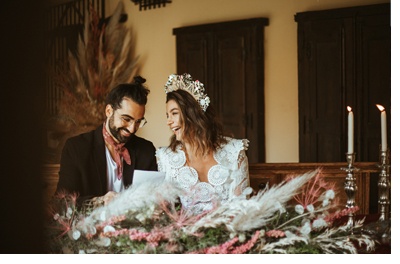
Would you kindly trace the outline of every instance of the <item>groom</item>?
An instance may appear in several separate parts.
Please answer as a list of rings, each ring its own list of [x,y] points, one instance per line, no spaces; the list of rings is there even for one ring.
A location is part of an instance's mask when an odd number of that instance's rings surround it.
[[[131,185],[134,169],[156,171],[157,167],[155,155],[155,148],[152,142],[134,135],[138,129],[144,126],[147,122],[145,118],[145,106],[147,102],[147,96],[150,91],[143,85],[146,80],[137,75],[133,84],[119,84],[107,95],[105,113],[107,118],[104,123],[94,130],[71,138],[66,141],[61,155],[59,177],[56,193],[64,191],[79,194],[77,202],[80,207],[84,201],[91,200],[100,203],[108,203],[115,195]]]

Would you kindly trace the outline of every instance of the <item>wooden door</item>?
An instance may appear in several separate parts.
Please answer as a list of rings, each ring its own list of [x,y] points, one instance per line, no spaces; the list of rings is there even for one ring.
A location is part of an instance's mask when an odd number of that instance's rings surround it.
[[[226,130],[232,133],[235,138],[246,138],[250,140],[250,147],[247,153],[250,163],[265,162],[264,103],[264,49],[263,45],[264,39],[264,27],[268,24],[268,20],[264,18],[253,19],[202,25],[174,29],[173,32],[176,36],[177,62],[177,73],[181,74],[186,72],[191,74],[193,78],[198,79],[204,83],[206,91],[218,113]]]

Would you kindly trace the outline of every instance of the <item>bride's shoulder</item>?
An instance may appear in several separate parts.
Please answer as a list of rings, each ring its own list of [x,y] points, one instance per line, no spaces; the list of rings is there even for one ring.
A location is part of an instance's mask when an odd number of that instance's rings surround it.
[[[221,147],[226,148],[232,148],[238,150],[238,151],[243,150],[247,150],[249,146],[249,140],[247,139],[237,139],[229,137],[226,137],[227,143]]]
[[[168,153],[172,151],[169,147],[163,146],[159,147],[158,147],[156,151],[156,155],[158,156],[162,155],[166,155]]]
[[[170,147],[162,146],[163,147],[158,147],[156,151],[156,156],[159,157],[170,157],[179,155],[179,156],[183,154],[183,151],[182,151],[180,146],[177,147],[176,151],[173,151]]]
[[[226,138],[226,143],[222,145],[221,146],[214,154],[214,157],[219,164],[229,167],[236,168],[237,161],[240,157],[241,153],[242,153],[247,150],[249,145],[249,141],[246,139],[238,139],[227,137]]]
[[[158,147],[156,150],[155,155],[158,160],[162,160],[167,156],[168,150],[170,148],[163,146],[162,147]]]

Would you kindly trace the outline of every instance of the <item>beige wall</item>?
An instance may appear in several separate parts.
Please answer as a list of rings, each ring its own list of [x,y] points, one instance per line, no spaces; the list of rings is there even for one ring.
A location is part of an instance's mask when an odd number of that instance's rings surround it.
[[[258,17],[269,17],[270,24],[265,29],[265,121],[266,143],[266,162],[298,162],[298,127],[297,42],[297,25],[294,19],[294,15],[300,12],[390,2],[389,0],[245,0],[174,0],[165,7],[155,9],[139,11],[139,6],[128,0],[123,0],[128,17],[127,26],[132,29],[135,54],[140,56],[140,74],[147,79],[147,85],[151,91],[146,114],[147,124],[138,134],[154,142],[156,147],[167,145],[171,134],[166,125],[164,84],[171,73],[176,73],[176,66],[175,37],[172,33],[173,28],[208,23],[236,20]],[[106,1],[108,15],[112,13],[119,1],[113,0]],[[250,147],[257,142],[250,142]]]

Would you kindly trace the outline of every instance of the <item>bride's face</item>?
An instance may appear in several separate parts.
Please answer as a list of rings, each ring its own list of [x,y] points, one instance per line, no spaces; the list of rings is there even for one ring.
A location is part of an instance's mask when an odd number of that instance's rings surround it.
[[[182,123],[181,125],[181,111],[178,105],[175,101],[176,100],[169,100],[166,105],[167,124],[171,130],[172,130],[175,135],[177,140],[181,142],[182,138],[184,127]]]

